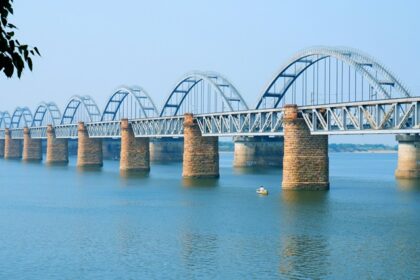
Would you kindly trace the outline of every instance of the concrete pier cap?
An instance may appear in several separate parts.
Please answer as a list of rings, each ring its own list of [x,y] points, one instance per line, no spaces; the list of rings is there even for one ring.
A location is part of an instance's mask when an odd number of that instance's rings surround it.
[[[284,105],[284,146],[283,169],[283,177],[282,188],[285,190],[329,190],[329,170],[328,147],[328,136],[324,135],[311,135],[310,131],[307,126],[303,118],[299,115],[297,105],[293,104]]]
[[[420,135],[416,134],[404,134],[402,135],[397,135],[396,139],[398,142],[398,161],[397,168],[395,174],[396,178],[401,179],[416,179],[420,178]]]

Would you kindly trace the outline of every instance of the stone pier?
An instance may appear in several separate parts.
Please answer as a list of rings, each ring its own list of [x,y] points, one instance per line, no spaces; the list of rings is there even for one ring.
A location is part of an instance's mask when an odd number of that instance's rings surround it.
[[[282,188],[296,190],[325,190],[329,189],[329,169],[328,146],[328,136],[324,135],[311,135],[309,130],[303,118],[298,114],[297,105],[286,105],[284,119],[284,148],[283,171],[283,177]]]
[[[41,161],[42,159],[42,140],[40,139],[32,139],[30,133],[30,131],[28,127],[24,127],[23,152],[23,156],[22,156],[24,161]]]
[[[97,138],[89,138],[88,132],[83,122],[79,122],[78,127],[78,139],[77,162],[77,166],[82,168],[87,167],[103,167],[102,144],[102,140]]]
[[[121,143],[120,166],[120,170],[124,172],[148,172],[150,169],[150,165],[149,138],[145,137],[137,138],[135,136],[131,125],[127,119],[121,119]]]
[[[183,177],[188,178],[215,178],[219,177],[219,165],[218,142],[218,137],[203,137],[197,123],[192,114],[185,114],[184,123],[184,143],[183,166]]]
[[[396,139],[398,142],[398,165],[395,174],[396,177],[402,179],[413,179],[420,178],[420,135],[397,135]]]
[[[265,136],[261,137],[236,137],[234,140],[234,167],[281,167],[283,164],[283,151],[284,141],[283,137],[272,137]]]
[[[4,139],[0,139],[0,157],[2,158],[4,157],[5,147],[5,141]]]
[[[11,131],[7,128],[5,130],[5,141],[4,158],[7,159],[18,159],[22,157],[22,140],[20,139],[12,139],[11,135]]]
[[[56,138],[55,131],[52,125],[48,125],[47,128],[47,142],[46,163],[52,165],[57,164],[67,164],[68,162],[68,139],[60,139]]]
[[[183,160],[183,156],[184,142],[182,138],[155,138],[150,141],[150,160],[153,162],[180,162]]]

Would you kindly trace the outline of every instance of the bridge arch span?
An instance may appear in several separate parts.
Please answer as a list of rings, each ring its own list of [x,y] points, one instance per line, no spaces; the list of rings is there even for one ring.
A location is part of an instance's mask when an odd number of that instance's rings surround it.
[[[31,127],[33,118],[33,116],[29,108],[27,107],[17,107],[14,112],[11,118],[10,128],[16,128]]]
[[[0,129],[10,128],[11,121],[11,117],[9,113],[10,112],[5,111],[1,111],[3,112],[0,112]]]
[[[61,119],[61,124],[74,124],[80,122],[80,121],[85,122],[89,122],[100,121],[101,117],[100,111],[95,101],[91,97],[87,95],[83,96],[77,95],[73,95],[70,99],[67,104]]]
[[[256,109],[269,108],[275,108],[288,103],[296,104],[301,106],[351,102],[406,97],[410,96],[408,89],[389,71],[381,64],[369,56],[353,49],[342,47],[315,47],[297,53],[285,63],[264,88],[256,105]]]
[[[248,109],[247,105],[235,86],[227,79],[220,74],[215,72],[206,72],[194,71],[184,75],[176,84],[166,100],[159,116],[166,116],[181,115],[188,112],[196,114],[205,113],[223,112]]]
[[[157,117],[159,114],[157,109],[153,101],[147,92],[141,87],[137,86],[131,87],[122,87],[116,90],[111,96],[108,101],[102,114],[101,121],[118,120],[124,118],[134,119],[139,118]]]
[[[33,116],[32,125],[33,127],[40,126],[45,126],[50,124],[55,125],[56,125],[60,124],[61,118],[62,118],[60,110],[54,102],[41,102],[36,109],[34,114]]]

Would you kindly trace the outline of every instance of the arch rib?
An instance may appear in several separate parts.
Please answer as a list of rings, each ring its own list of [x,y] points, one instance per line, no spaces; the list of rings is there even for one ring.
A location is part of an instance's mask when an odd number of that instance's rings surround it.
[[[81,105],[83,110],[86,114],[87,118],[82,121],[90,122],[99,121],[101,116],[100,110],[99,109],[95,102],[91,97],[87,95],[83,96],[77,95],[73,95],[70,99],[65,109],[61,119],[61,124],[70,124],[74,123],[74,119],[77,111]]]
[[[46,125],[48,124],[43,124],[45,118],[47,113],[48,113],[52,125],[55,125],[60,123],[61,119],[61,113],[59,109],[55,103],[53,102],[45,103],[47,102],[41,102],[38,106],[35,112],[33,117],[32,126],[39,126]]]

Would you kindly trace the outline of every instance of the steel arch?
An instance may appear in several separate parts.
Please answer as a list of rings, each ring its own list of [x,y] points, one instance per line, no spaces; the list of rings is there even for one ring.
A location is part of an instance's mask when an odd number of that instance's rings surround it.
[[[14,112],[11,118],[11,121],[10,128],[23,128],[19,125],[21,125],[21,120],[23,120],[24,124],[23,122],[24,127],[29,127],[32,125],[32,121],[33,117],[31,112],[29,108],[27,107],[17,107]]]
[[[114,120],[119,110],[121,105],[124,101],[126,97],[131,96],[135,99],[136,105],[135,107],[139,106],[142,117],[146,118],[149,117],[155,117],[159,114],[157,109],[153,101],[147,92],[141,87],[137,86],[131,87],[122,87],[118,89],[112,94],[107,103],[101,117],[101,121],[108,120]]]
[[[9,113],[7,111],[4,111],[0,112],[0,129],[10,128],[11,121],[11,117]]]
[[[213,87],[216,91],[223,99],[228,106],[230,111],[234,111],[232,104],[234,102],[239,102],[242,110],[248,109],[248,107],[244,100],[237,90],[230,81],[220,74],[216,72],[206,72],[194,71],[186,74],[181,78],[169,95],[161,111],[160,116],[164,116],[166,112],[170,108],[176,108],[173,116],[177,114],[180,107],[185,99],[194,87],[203,80]],[[234,95],[233,97],[226,96],[222,87],[227,87],[231,89]],[[183,95],[180,100],[174,100],[174,93],[182,93]],[[187,90],[180,90],[183,85],[187,85]]]
[[[37,126],[47,125],[50,124],[55,125],[60,124],[61,118],[62,118],[60,110],[54,102],[41,102],[38,106],[34,114],[32,123],[32,127]],[[47,113],[48,113],[49,116],[52,122],[53,123],[43,124],[44,119]]]
[[[65,109],[61,120],[61,124],[72,124],[74,120],[75,115],[81,104],[82,108],[87,114],[88,119],[85,121],[91,122],[100,120],[101,116],[100,110],[95,102],[91,97],[87,95],[83,96],[77,95],[73,95],[70,99]]]
[[[300,52],[296,54],[284,64],[269,82],[264,89],[255,107],[258,110],[266,97],[276,98],[276,100],[273,107],[277,107],[281,100],[287,93],[289,89],[301,74],[305,72],[308,68],[322,60],[332,57],[343,62],[352,67],[368,81],[371,87],[381,94],[384,99],[388,99],[391,98],[391,94],[383,86],[383,84],[389,84],[395,86],[403,97],[409,97],[410,95],[408,90],[383,66],[381,64],[370,57],[358,51],[347,48],[339,47],[315,47]],[[279,78],[288,78],[280,92],[274,93],[270,92],[273,86]],[[385,80],[381,80],[372,73],[372,70],[366,70],[370,68],[381,73],[385,78]],[[294,74],[285,73],[297,65],[301,65]]]

